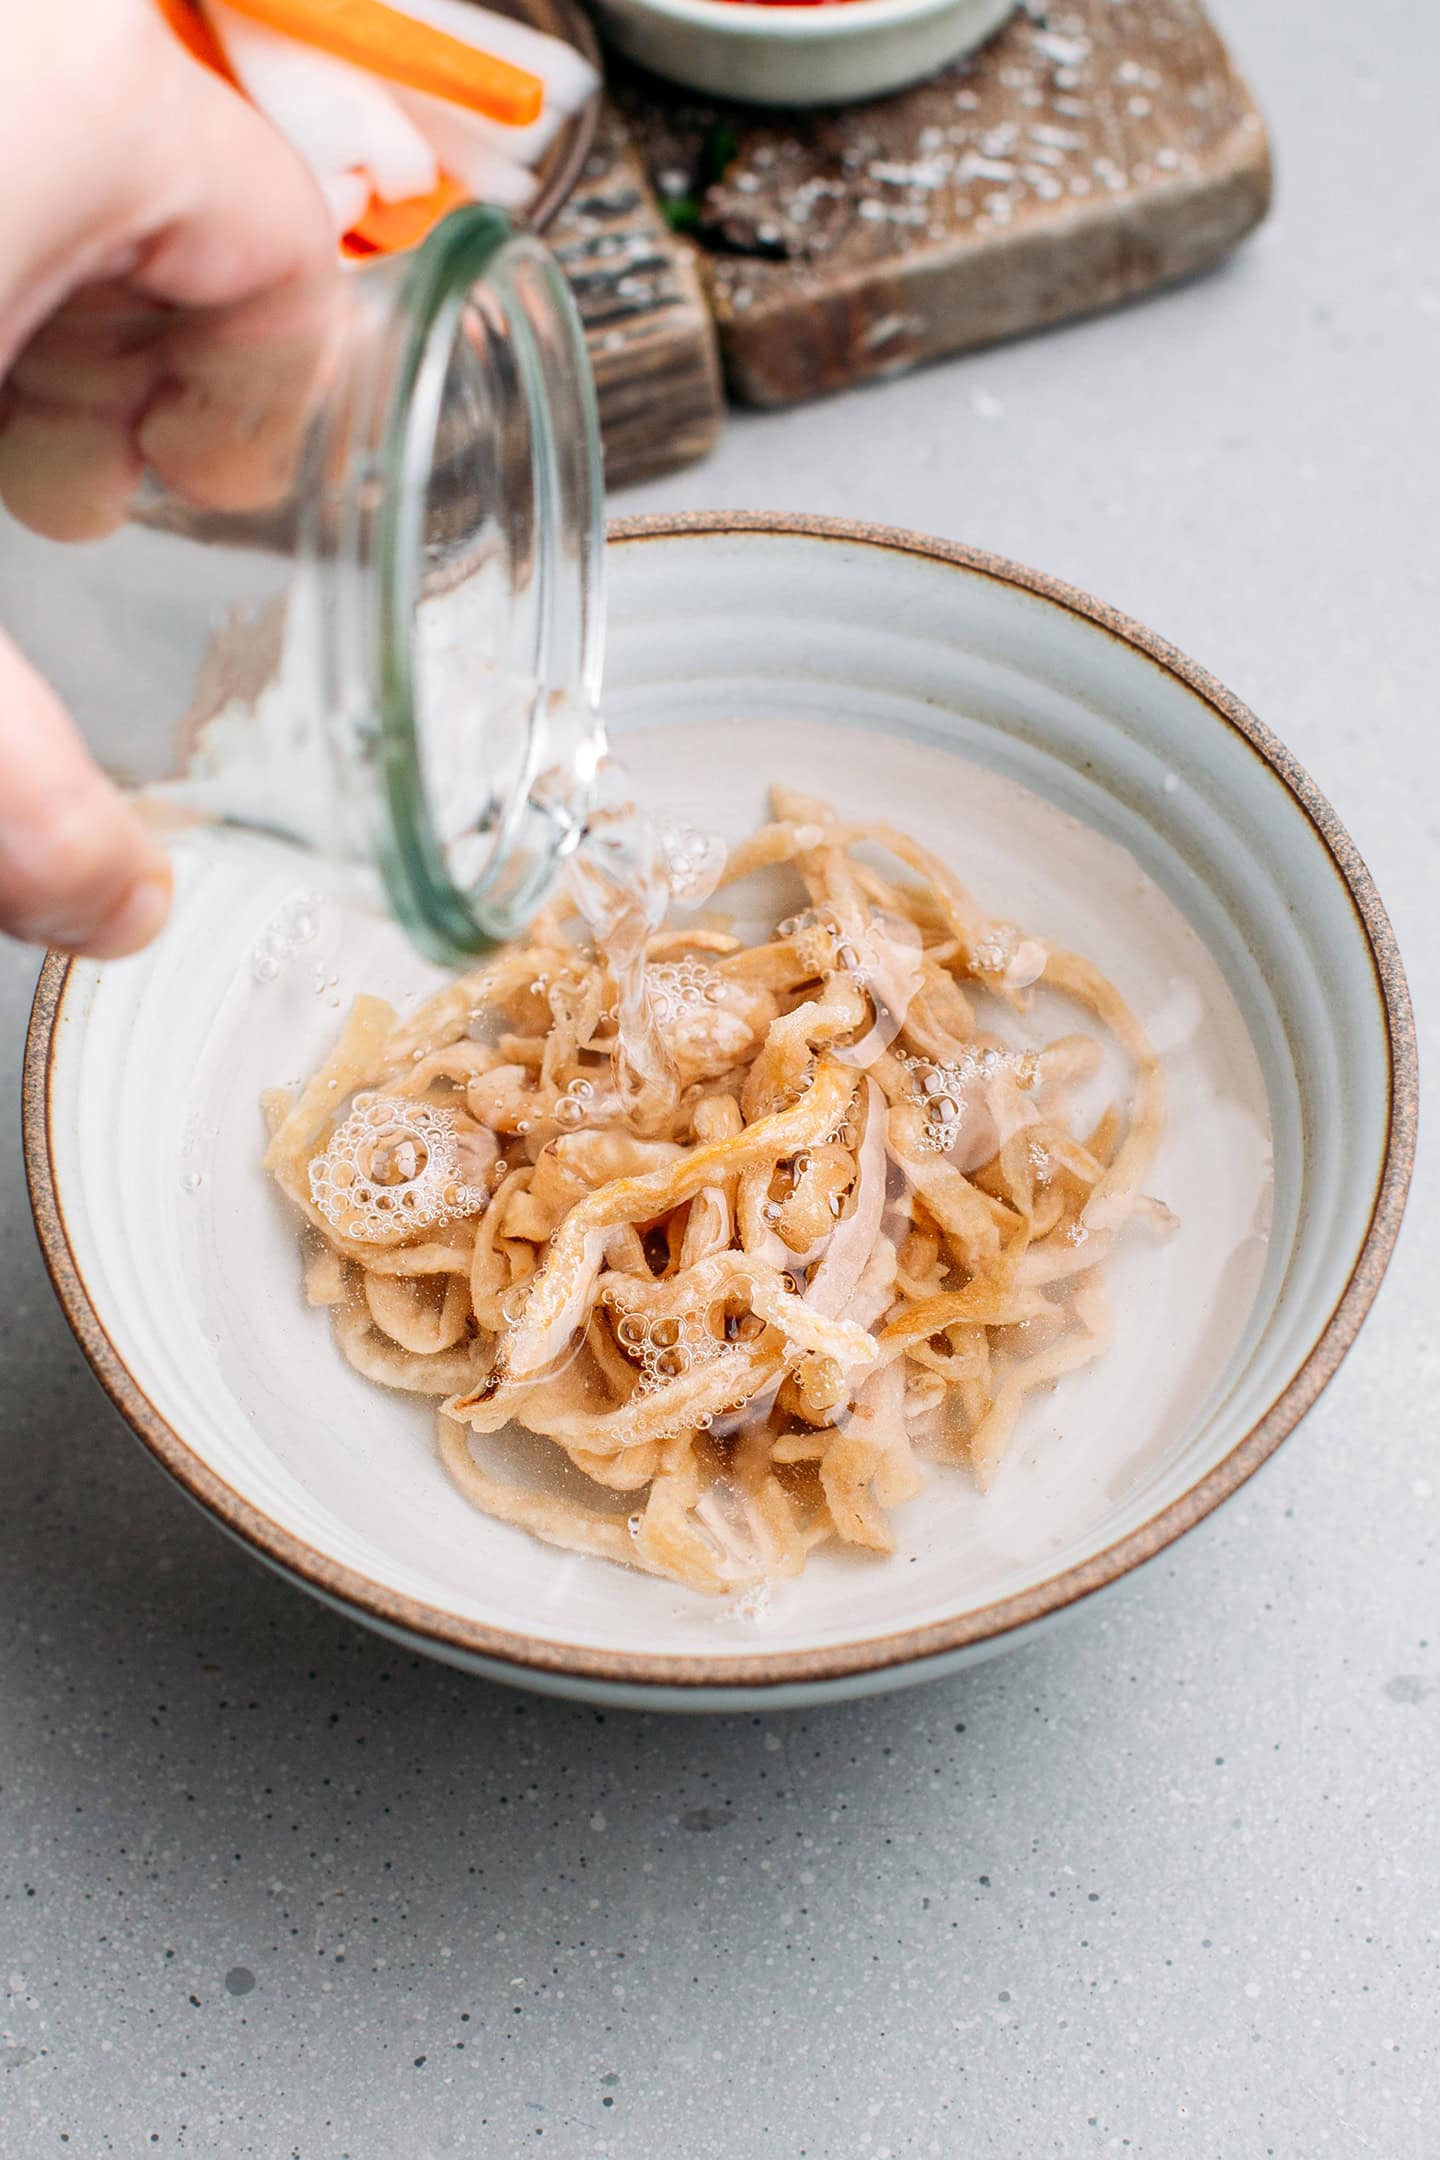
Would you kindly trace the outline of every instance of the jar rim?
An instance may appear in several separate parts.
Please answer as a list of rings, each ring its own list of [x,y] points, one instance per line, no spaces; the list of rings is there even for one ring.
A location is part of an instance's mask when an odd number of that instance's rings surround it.
[[[546,897],[565,857],[580,839],[604,739],[597,705],[602,627],[603,488],[595,398],[582,329],[562,273],[542,245],[492,209],[473,204],[451,214],[408,260],[398,300],[405,333],[384,387],[378,431],[379,480],[373,532],[376,569],[372,696],[378,739],[378,864],[392,908],[414,941],[442,965],[473,959],[515,936]],[[529,511],[535,534],[540,644],[525,763],[482,870],[467,884],[458,883],[437,828],[423,754],[414,632],[421,603],[426,498],[445,372],[467,298],[487,284],[505,311],[514,375],[532,450]],[[543,324],[529,319],[532,303],[543,309]],[[532,273],[523,294],[513,273]]]

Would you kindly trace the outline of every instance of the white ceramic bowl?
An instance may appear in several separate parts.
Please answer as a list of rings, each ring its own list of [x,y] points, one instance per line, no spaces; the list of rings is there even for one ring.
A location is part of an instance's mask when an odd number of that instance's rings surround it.
[[[887,1562],[822,1551],[759,1619],[592,1559],[556,1553],[472,1511],[434,1459],[429,1410],[360,1380],[301,1301],[294,1227],[260,1172],[259,1089],[310,1070],[338,1024],[338,1003],[363,988],[403,997],[429,978],[390,926],[326,905],[324,930],[272,981],[255,981],[251,954],[312,878],[294,859],[216,843],[185,858],[175,922],[154,951],[108,968],[48,962],[37,1000],[27,1071],[26,1142],[37,1221],[61,1299],[101,1381],[157,1458],[216,1519],[289,1576],[369,1624],[467,1668],[575,1696],[686,1708],[811,1701],[943,1673],[1070,1609],[1167,1545],[1246,1478],[1302,1415],[1343,1356],[1375,1291],[1399,1223],[1412,1149],[1416,1064],[1403,976],[1379,901],[1347,838],[1303,772],[1237,701],[1171,649],[1082,595],[978,553],[866,528],[728,515],[620,528],[612,554],[607,708],[654,801],[692,807],[735,829],[756,815],[770,777],[821,787],[843,806],[899,816],[955,862],[989,905],[1084,949],[1111,970],[1166,1054],[1171,1126],[1149,1183],[1182,1217],[1169,1244],[1131,1238],[1107,1264],[1118,1319],[1107,1358],[1033,1405],[991,1494],[943,1468],[897,1518],[901,1551]]]
[[[765,105],[818,106],[881,96],[933,75],[983,44],[1014,11],[1016,0],[831,0],[819,5],[767,4],[761,0],[597,0],[597,10],[609,40],[623,53],[676,82],[716,95]]]

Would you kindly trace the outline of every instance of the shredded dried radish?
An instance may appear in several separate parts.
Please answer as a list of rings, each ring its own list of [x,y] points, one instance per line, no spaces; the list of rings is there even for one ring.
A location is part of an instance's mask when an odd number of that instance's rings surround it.
[[[482,1509],[545,1540],[720,1594],[793,1573],[827,1539],[882,1554],[896,1545],[891,1512],[923,1489],[918,1458],[965,1463],[983,1488],[994,1478],[1028,1394],[1101,1354],[1108,1325],[1100,1272],[1129,1219],[1168,1221],[1142,1190],[1163,1123],[1163,1083],[1154,1053],[1113,985],[1088,962],[988,918],[935,857],[892,828],[840,821],[826,803],[774,789],[772,822],[731,855],[725,876],[789,865],[804,902],[757,946],[707,928],[665,928],[647,940],[648,982],[617,982],[608,963],[549,925],[400,1021],[378,1000],[359,1001],[330,1061],[294,1100],[271,1098],[269,1167],[306,1217],[308,1296],[332,1309],[340,1348],[369,1378],[440,1399],[439,1456],[459,1489]],[[1073,1096],[1100,1058],[1094,1033],[1066,1034],[1039,1048],[1004,1039],[1034,982],[1063,995],[1126,1054],[1134,1074],[1129,1100],[1077,1131]],[[659,1047],[638,1095],[617,1020],[640,998]],[[535,1436],[538,1477],[517,1481],[488,1437],[517,1429]]]

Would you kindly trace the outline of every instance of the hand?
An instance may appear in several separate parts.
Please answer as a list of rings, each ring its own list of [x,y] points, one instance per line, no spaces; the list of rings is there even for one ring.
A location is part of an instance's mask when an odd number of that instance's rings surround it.
[[[117,525],[143,471],[207,507],[250,507],[279,493],[308,390],[322,298],[335,274],[335,235],[328,206],[296,154],[262,116],[187,53],[150,0],[71,0],[61,9],[0,0],[0,186],[13,209],[0,236],[0,499],[19,520],[57,539],[95,538]],[[137,950],[158,931],[169,908],[168,859],[93,763],[55,694],[0,632],[0,931],[103,958]]]

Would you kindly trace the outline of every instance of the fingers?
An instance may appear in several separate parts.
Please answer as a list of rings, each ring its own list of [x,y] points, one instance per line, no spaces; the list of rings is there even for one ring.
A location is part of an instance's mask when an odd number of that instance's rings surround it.
[[[0,636],[0,929],[18,938],[100,958],[113,958],[139,949],[158,932],[168,912],[171,888],[170,866],[125,803],[92,763],[72,722],[50,688],[7,640]]]
[[[86,287],[40,327],[14,362],[0,392],[0,499],[18,520],[46,538],[71,541],[100,539],[121,524],[144,470],[132,431],[161,381],[160,338],[168,324],[165,312],[152,308],[142,316],[132,295],[116,282]]]
[[[192,136],[187,197],[141,258],[133,281],[147,296],[182,311],[165,342],[166,373],[137,430],[138,448],[159,483],[206,509],[251,510],[275,504],[288,494],[337,322],[342,290],[331,210],[310,172],[272,123],[222,83],[208,77],[184,108]]]
[[[317,399],[333,328],[329,290],[311,286],[266,295],[247,306],[179,320],[165,344],[165,376],[134,436],[144,465],[160,485],[198,508],[248,512],[283,503],[291,492]]]
[[[115,530],[124,520],[144,468],[127,432],[102,416],[72,410],[34,408],[18,398],[7,398],[0,419],[0,499],[16,520],[46,538],[63,541],[97,540]]]
[[[147,467],[160,485],[203,509],[252,510],[282,502],[293,482],[341,292],[332,214],[313,178],[285,139],[229,85],[198,67],[148,5],[135,18],[125,64],[143,72],[147,130],[120,172],[97,165],[89,184],[105,210],[111,274],[98,278],[83,245],[77,203],[68,204],[73,231],[59,246],[76,264],[76,286],[35,330],[9,370],[0,401],[0,499],[18,520],[48,537],[67,541],[100,538],[122,522]]]

